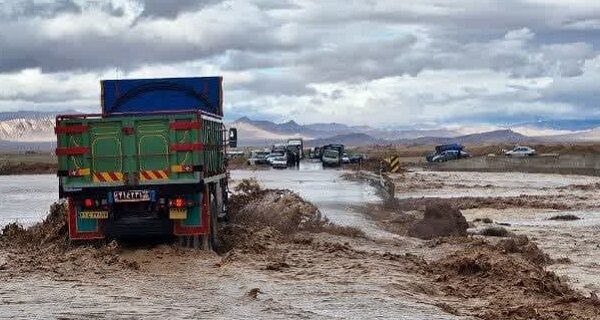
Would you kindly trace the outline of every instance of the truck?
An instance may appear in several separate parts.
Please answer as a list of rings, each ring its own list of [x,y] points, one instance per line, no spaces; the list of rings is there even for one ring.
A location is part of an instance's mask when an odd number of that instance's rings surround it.
[[[342,162],[342,158],[344,153],[344,145],[340,144],[330,144],[322,147],[321,150],[322,155],[321,159],[323,166],[333,167],[336,166],[341,166]]]
[[[59,197],[66,199],[68,208],[67,222],[70,240],[88,240],[108,238],[177,237],[183,245],[209,249],[217,244],[217,219],[226,212],[227,198],[227,178],[226,143],[235,148],[237,141],[237,130],[231,128],[227,133],[222,122],[222,79],[218,77],[205,78],[185,78],[118,80],[102,81],[102,112],[98,114],[73,114],[56,116],[56,124],[59,188]]]
[[[304,148],[303,139],[301,138],[292,138],[287,140],[288,151],[289,150],[298,154],[299,158],[302,159],[304,158]]]

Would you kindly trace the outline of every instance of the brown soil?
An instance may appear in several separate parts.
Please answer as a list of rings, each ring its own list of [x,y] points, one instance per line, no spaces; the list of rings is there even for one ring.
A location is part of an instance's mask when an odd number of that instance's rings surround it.
[[[422,242],[414,248],[418,253],[404,253],[406,242],[381,245],[364,237],[360,231],[337,227],[322,217],[318,209],[290,191],[262,189],[254,180],[239,183],[230,205],[231,220],[220,231],[223,255],[219,257],[195,251],[166,247],[147,249],[139,254],[120,247],[115,243],[79,246],[68,243],[66,235],[65,208],[56,204],[44,222],[26,230],[13,224],[4,228],[0,243],[0,276],[7,280],[29,272],[57,275],[75,275],[77,282],[90,281],[90,273],[106,277],[116,277],[128,282],[131,278],[145,291],[156,292],[156,287],[168,286],[185,296],[200,290],[198,286],[212,281],[231,290],[241,290],[240,298],[223,297],[228,304],[245,302],[236,299],[250,299],[262,313],[284,300],[273,287],[283,290],[283,296],[295,294],[307,285],[312,289],[301,294],[313,297],[316,289],[334,299],[343,291],[343,296],[361,297],[364,293],[353,294],[355,284],[368,287],[369,294],[385,293],[384,299],[419,299],[421,303],[432,304],[449,313],[486,319],[574,319],[598,319],[600,303],[595,297],[588,298],[573,290],[558,276],[543,267],[553,261],[526,237],[513,237],[499,240],[495,245],[490,241],[465,236],[466,221],[458,209],[445,202],[425,203],[421,211],[403,211],[401,206],[374,207],[373,217],[395,226],[403,232],[421,231],[432,237],[441,234],[452,234],[457,236]],[[250,286],[239,286],[236,281],[243,276],[251,277]],[[169,300],[162,311],[168,310],[181,300]],[[285,309],[274,313],[263,313],[285,318]],[[423,256],[435,256],[426,261]],[[144,310],[136,310],[137,314],[143,314]],[[4,251],[9,255],[3,259]],[[128,303],[140,304],[133,300]]]
[[[483,299],[486,305],[472,308],[474,315],[483,319],[512,319],[516,320],[537,319],[598,319],[600,308],[599,304],[593,298],[587,298],[571,289],[566,283],[553,273],[544,270],[543,264],[531,259],[524,253],[514,253],[508,252],[502,247],[483,244],[456,252],[429,265],[429,271],[438,283],[443,293],[468,300]]]
[[[565,203],[563,199],[557,195],[522,195],[513,197],[456,197],[451,199],[454,206],[462,210],[468,209],[485,208],[501,209],[514,208],[536,208],[543,209],[566,210],[581,208],[578,203]],[[430,197],[426,198],[416,198],[402,199],[398,200],[398,206],[405,210],[414,210],[421,209],[426,205],[431,203],[448,201],[446,199]]]
[[[299,232],[310,232],[314,233],[323,232],[337,235],[353,237],[364,237],[364,233],[360,230],[355,228],[335,225],[325,218],[315,206],[289,190],[262,189],[255,179],[247,179],[241,181],[235,188],[236,193],[229,199],[229,222],[219,232],[221,245],[220,252],[226,252],[236,248],[257,253],[262,253],[274,243],[293,236]]]
[[[445,236],[467,236],[468,223],[460,211],[448,202],[437,202],[426,206],[423,219],[417,222],[409,229],[408,234],[409,236],[424,239],[430,239]]]
[[[42,163],[44,162],[36,163],[27,163],[19,162],[21,163],[13,162],[5,162],[0,164],[0,175],[8,175],[31,174],[41,174],[56,173],[58,169],[58,165],[55,163]]]
[[[0,237],[0,247],[7,255],[4,268],[15,274],[26,272],[40,271],[58,275],[71,275],[86,272],[99,272],[107,269],[138,268],[135,264],[119,257],[119,246],[115,241],[107,244],[102,242],[84,245],[78,245],[69,241],[66,220],[66,208],[64,204],[55,203],[51,206],[49,214],[44,221],[26,229],[15,223],[5,226]]]
[[[580,220],[581,218],[577,216],[569,214],[565,214],[567,215],[558,215],[550,217],[548,220],[552,220],[567,221],[571,221]]]

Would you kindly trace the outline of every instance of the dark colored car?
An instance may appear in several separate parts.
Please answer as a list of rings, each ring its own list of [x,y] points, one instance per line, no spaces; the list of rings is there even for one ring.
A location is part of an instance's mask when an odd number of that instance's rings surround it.
[[[433,156],[430,161],[433,162],[442,162],[464,158],[469,158],[470,156],[471,155],[466,152],[461,150],[445,150],[447,151],[442,151],[442,152]]]

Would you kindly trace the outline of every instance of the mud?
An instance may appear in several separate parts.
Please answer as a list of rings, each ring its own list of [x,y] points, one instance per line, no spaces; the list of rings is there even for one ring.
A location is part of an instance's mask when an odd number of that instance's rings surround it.
[[[50,212],[44,221],[27,228],[15,223],[8,224],[3,228],[0,237],[0,249],[5,257],[3,269],[8,271],[10,276],[26,273],[39,272],[50,274],[56,276],[79,274],[84,270],[88,272],[106,272],[107,270],[138,269],[137,264],[119,256],[120,248],[116,241],[108,243],[100,242],[84,245],[72,244],[68,239],[68,231],[66,221],[66,207],[64,203],[55,203],[50,207]]]
[[[12,162],[2,162],[0,165],[0,175],[13,175],[28,174],[26,175],[35,174],[42,174],[55,173],[58,169],[58,163],[46,163],[42,162],[36,163]]]
[[[230,206],[231,218],[219,230],[222,247],[219,255],[167,245],[136,247],[107,243],[77,245],[66,242],[64,225],[59,218],[65,209],[54,209],[46,222],[28,229],[13,225],[7,227],[0,241],[0,278],[2,282],[0,314],[9,318],[27,318],[44,317],[84,319],[91,318],[202,318],[276,318],[295,319],[318,318],[462,319],[597,319],[600,309],[597,297],[572,289],[569,281],[548,270],[556,261],[542,251],[535,239],[522,236],[501,237],[465,236],[466,222],[462,212],[437,200],[408,207],[401,201],[394,205],[370,204],[362,209],[376,224],[396,234],[394,238],[372,239],[356,229],[339,227],[325,218],[317,207],[290,190],[264,189],[253,180],[239,182]],[[405,236],[416,226],[427,221],[457,235],[426,240]],[[481,212],[492,221],[502,221],[497,215]],[[471,209],[464,215],[471,220],[478,209]]]
[[[408,234],[409,236],[424,239],[429,239],[446,236],[466,236],[467,234],[468,224],[462,213],[449,202],[437,202],[426,206],[423,219],[417,222],[409,229]]]
[[[488,303],[481,306],[475,306],[472,311],[477,317],[485,319],[597,319],[600,308],[592,297],[585,297],[572,289],[554,273],[544,270],[544,265],[528,258],[524,253],[507,253],[501,248],[489,245],[481,245],[453,253],[444,259],[430,264],[430,271],[440,285],[443,293],[454,296],[459,296],[467,300],[478,300],[482,298]]]

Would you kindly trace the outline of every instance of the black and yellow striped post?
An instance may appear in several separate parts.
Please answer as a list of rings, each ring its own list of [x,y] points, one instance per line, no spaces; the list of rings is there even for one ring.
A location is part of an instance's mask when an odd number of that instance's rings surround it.
[[[400,168],[400,161],[399,156],[392,156],[390,159],[390,171],[391,173],[395,173],[399,172]]]
[[[387,166],[388,168],[390,173],[396,173],[400,171],[400,161],[399,156],[393,156],[391,157],[385,158],[385,162],[389,165]]]

